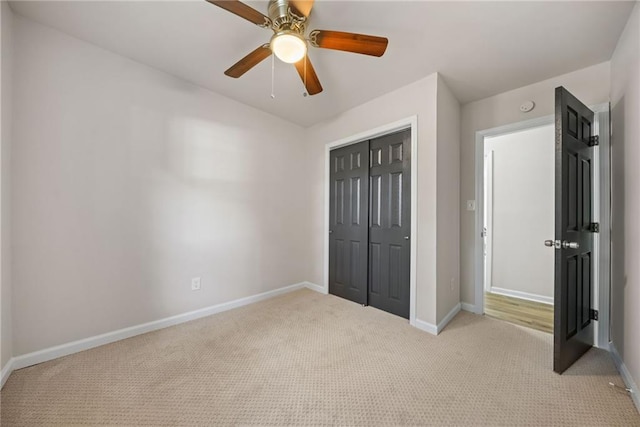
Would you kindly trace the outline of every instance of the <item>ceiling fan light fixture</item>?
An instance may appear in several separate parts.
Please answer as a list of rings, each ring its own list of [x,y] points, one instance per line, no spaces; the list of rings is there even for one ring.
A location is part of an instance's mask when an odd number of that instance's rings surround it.
[[[282,31],[273,36],[270,43],[270,47],[273,53],[282,61],[286,63],[295,63],[303,59],[307,51],[307,41],[299,34],[292,31]]]

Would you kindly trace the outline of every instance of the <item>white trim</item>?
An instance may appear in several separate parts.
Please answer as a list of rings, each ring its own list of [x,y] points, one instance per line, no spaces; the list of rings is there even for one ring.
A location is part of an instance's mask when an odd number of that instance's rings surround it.
[[[325,287],[309,282],[301,282],[304,286],[305,287],[316,292],[323,294],[328,294],[328,289]]]
[[[484,156],[484,179],[485,177],[484,187],[485,191],[483,203],[484,214],[484,239],[483,243],[484,251],[484,287],[485,291],[489,291],[492,285],[493,249],[493,195],[494,185],[493,181],[494,173],[494,150],[489,150]]]
[[[0,389],[3,387],[12,372],[13,372],[14,368],[14,364],[15,358],[12,357],[5,365],[2,369],[0,373]]]
[[[496,294],[527,300],[546,304],[553,305],[554,303],[554,298],[525,292],[507,289],[496,287],[491,287],[490,292]]]
[[[631,374],[628,370],[625,364],[613,343],[609,343],[609,348],[610,354],[611,354],[617,369],[621,376],[627,388],[631,389],[630,396],[636,407],[636,408],[640,413],[640,391]]]
[[[324,293],[321,287],[309,282],[301,282],[293,285],[215,305],[154,321],[71,342],[33,352],[12,358],[2,372],[3,383],[12,371],[96,347],[153,331],[176,325],[261,301],[303,288],[307,288]]]
[[[594,165],[594,182],[600,183],[594,189],[594,220],[600,223],[600,231],[594,235],[594,249],[598,260],[594,274],[596,278],[594,285],[596,286],[595,293],[597,297],[594,302],[594,308],[599,311],[599,320],[596,324],[595,343],[599,348],[605,348],[609,345],[610,301],[610,279],[611,269],[610,235],[611,213],[610,147],[609,128],[610,130],[609,103],[595,106],[595,129],[599,137],[599,146],[595,147],[596,153]]]
[[[447,325],[461,310],[461,303],[457,303],[453,308],[438,324],[437,326],[437,330],[436,334],[439,334]]]
[[[417,297],[417,232],[418,228],[417,217],[418,185],[418,116],[414,115],[400,120],[329,143],[325,144],[324,209],[324,247],[323,254],[324,272],[323,283],[324,293],[328,293],[329,271],[329,229],[330,189],[329,185],[330,169],[330,150],[353,144],[408,128],[411,130],[411,217],[410,250],[410,303],[409,324],[417,327],[416,311]]]
[[[420,319],[415,319],[413,326],[421,330],[429,333],[433,335],[438,335],[447,325],[461,310],[461,303],[458,303],[442,320],[442,321],[435,325]]]
[[[468,312],[475,313],[477,312],[477,310],[475,305],[463,302],[461,302],[461,309]]]
[[[433,335],[438,335],[437,326],[435,325],[416,318],[414,323],[412,326],[416,327],[416,328]]]

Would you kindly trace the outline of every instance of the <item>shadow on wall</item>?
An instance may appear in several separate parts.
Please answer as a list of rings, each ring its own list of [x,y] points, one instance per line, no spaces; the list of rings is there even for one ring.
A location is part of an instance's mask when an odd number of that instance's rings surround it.
[[[615,342],[616,347],[624,361],[624,314],[625,306],[624,301],[627,282],[625,259],[625,144],[624,136],[625,122],[625,97],[619,100],[617,104],[612,106],[612,122],[611,155],[612,160],[611,171],[612,190],[611,233],[611,294],[610,307],[611,311],[610,340]]]
[[[247,106],[26,19],[17,17],[14,22],[14,84],[13,125],[11,185],[13,312],[14,355],[19,355],[302,282],[310,266],[307,254],[309,200],[304,144],[295,138],[303,128]],[[201,290],[191,292],[191,278],[201,277]]]
[[[171,116],[139,106],[131,110],[130,128],[132,145],[140,144],[141,151],[146,152],[153,157],[147,160],[144,154],[136,156],[143,169],[142,175],[135,180],[140,186],[135,197],[139,210],[135,216],[140,223],[133,228],[148,231],[139,238],[148,248],[141,256],[141,267],[148,267],[143,275],[153,290],[141,304],[149,304],[156,316],[166,316],[167,312],[174,311],[182,298],[185,305],[182,310],[191,309],[185,306],[192,295],[185,291],[192,276],[203,278],[203,287],[198,296],[215,294],[217,300],[237,298],[223,283],[245,283],[256,280],[264,271],[257,252],[265,239],[256,216],[260,205],[264,206],[257,184],[262,170],[246,136],[231,124],[215,122],[202,118]],[[152,129],[158,132],[157,141],[148,141]],[[250,241],[256,242],[247,251],[247,243]],[[243,267],[230,271],[233,266]]]
[[[150,105],[139,105],[130,110],[130,143],[133,149],[140,151],[135,157],[144,171],[134,181],[140,186],[133,197],[140,211],[134,214],[138,222],[132,229],[147,230],[138,237],[145,248],[139,248],[140,269],[147,289],[140,289],[141,304],[155,317],[166,316],[168,312],[192,310],[194,298],[207,301],[207,305],[269,290],[289,283],[282,277],[284,272],[292,269],[280,263],[292,261],[290,256],[275,256],[279,253],[290,254],[296,250],[287,237],[285,207],[295,212],[294,202],[288,207],[283,202],[282,192],[274,198],[273,189],[287,189],[286,176],[283,172],[288,167],[287,152],[288,145],[265,140],[259,127],[245,126],[244,120],[223,112],[218,122],[205,117],[188,117],[157,109]],[[192,276],[202,277],[203,289],[196,294],[185,291]],[[135,167],[131,165],[126,168],[136,174]]]

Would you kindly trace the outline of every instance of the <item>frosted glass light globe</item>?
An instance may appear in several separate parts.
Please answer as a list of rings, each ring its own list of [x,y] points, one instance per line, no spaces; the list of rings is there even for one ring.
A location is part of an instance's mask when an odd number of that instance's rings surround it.
[[[297,62],[303,58],[307,51],[307,43],[301,36],[296,33],[290,32],[281,32],[273,36],[270,43],[271,50],[279,59],[286,63],[293,63]]]

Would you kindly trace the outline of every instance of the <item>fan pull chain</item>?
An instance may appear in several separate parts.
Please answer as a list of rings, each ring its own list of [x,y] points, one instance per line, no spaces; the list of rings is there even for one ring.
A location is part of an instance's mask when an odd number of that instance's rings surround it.
[[[304,84],[305,90],[303,93],[303,97],[307,97],[308,93],[307,92],[307,55],[305,52],[305,55],[303,59],[304,61]]]
[[[272,73],[271,80],[271,98],[275,100],[275,54],[272,54],[272,60],[271,69]]]

